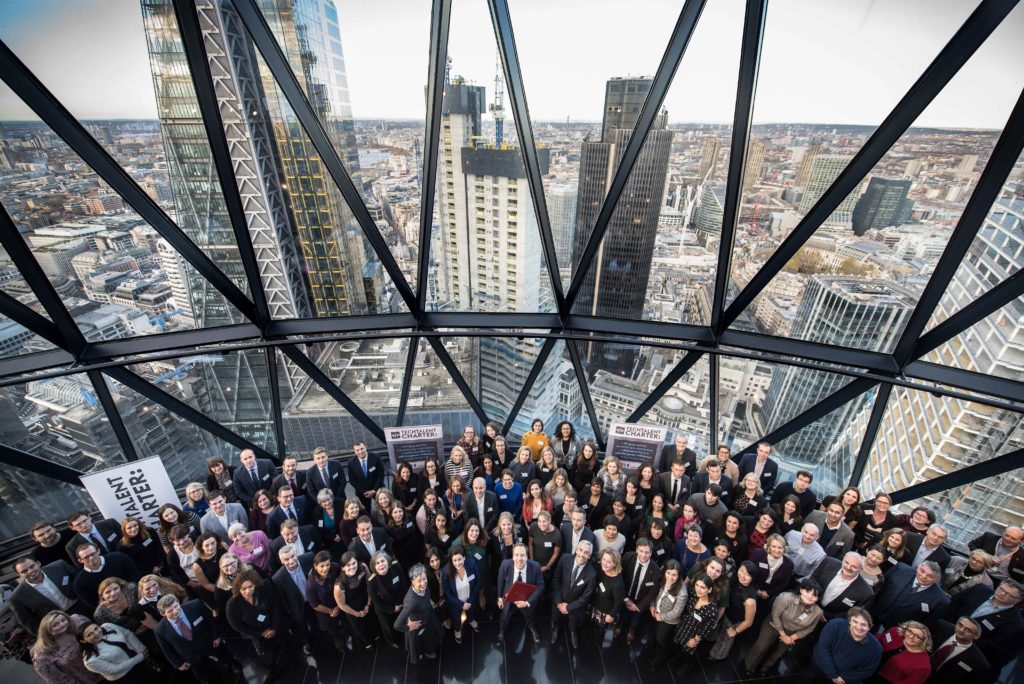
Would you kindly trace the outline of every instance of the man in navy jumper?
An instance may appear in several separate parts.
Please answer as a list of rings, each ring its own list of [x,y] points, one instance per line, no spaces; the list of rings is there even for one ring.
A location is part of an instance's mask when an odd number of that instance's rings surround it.
[[[846,619],[838,618],[828,621],[821,633],[813,652],[813,662],[801,671],[798,681],[802,683],[817,682],[831,682],[835,684],[858,684],[872,675],[879,667],[882,651],[881,643],[870,635],[872,621],[868,611],[855,606],[848,611]]]

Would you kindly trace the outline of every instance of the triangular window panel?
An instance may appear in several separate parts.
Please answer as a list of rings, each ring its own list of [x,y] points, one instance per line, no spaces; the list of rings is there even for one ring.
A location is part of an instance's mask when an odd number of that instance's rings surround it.
[[[4,340],[0,350],[0,357],[7,358],[43,351],[51,350],[55,348],[53,344],[5,316],[0,315],[0,336]]]
[[[638,419],[638,423],[657,425],[668,429],[667,442],[672,445],[677,435],[684,434],[688,436],[688,446],[701,456],[714,452],[715,442],[710,423],[710,403],[711,393],[709,369],[709,357],[705,355],[698,360],[659,400],[654,406]],[[667,362],[662,368],[665,373],[670,372],[684,356],[680,355],[675,359],[671,356],[666,357]]]
[[[406,378],[410,388],[407,408],[403,425],[442,425],[446,442],[454,442],[461,436],[466,425],[473,425],[477,434],[482,434],[479,419],[430,344],[423,338],[418,340],[417,354],[411,378]],[[475,395],[477,390],[478,338],[440,338],[443,346]]]
[[[902,334],[940,258],[992,152],[1000,130],[971,128],[973,111],[959,109],[956,103],[964,101],[992,62],[1006,49],[1015,49],[1024,60],[1024,48],[1013,48],[1017,19],[1024,19],[1024,10],[1019,9],[1004,22],[903,135],[844,202],[849,211],[837,211],[796,254],[747,309],[748,318],[734,327],[752,326],[756,332],[871,351],[891,352]],[[987,105],[986,119],[1001,127],[1014,103],[1006,98]],[[1001,87],[1018,93],[1024,85],[1024,72],[1000,73]]]

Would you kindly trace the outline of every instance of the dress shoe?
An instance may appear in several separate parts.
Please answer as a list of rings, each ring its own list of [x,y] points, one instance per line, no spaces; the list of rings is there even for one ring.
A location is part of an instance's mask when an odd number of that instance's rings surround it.
[[[628,631],[626,639],[627,645],[631,645],[634,643],[635,639],[635,635],[632,631]]]
[[[569,635],[570,644],[573,650],[578,650],[578,643],[577,634],[575,630],[570,630]]]
[[[529,625],[528,630],[535,644],[539,644],[541,640],[539,633],[535,627]]]
[[[557,627],[553,629],[550,638],[550,644],[555,645],[558,640],[560,631]]]
[[[499,647],[503,646],[504,642],[504,633],[500,630],[495,641],[495,645]]]
[[[437,653],[435,652],[431,652],[429,653],[425,653],[424,656],[425,657],[430,660],[433,660],[437,658]]]

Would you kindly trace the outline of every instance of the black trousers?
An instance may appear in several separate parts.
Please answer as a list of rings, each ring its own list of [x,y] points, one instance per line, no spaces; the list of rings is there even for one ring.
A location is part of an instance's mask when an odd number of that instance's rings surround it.
[[[521,609],[509,602],[505,602],[504,606],[501,611],[500,620],[500,629],[502,632],[506,631],[508,625],[513,615],[513,611],[521,613],[528,627],[533,628],[533,619],[535,611],[535,606],[531,606],[525,609]]]

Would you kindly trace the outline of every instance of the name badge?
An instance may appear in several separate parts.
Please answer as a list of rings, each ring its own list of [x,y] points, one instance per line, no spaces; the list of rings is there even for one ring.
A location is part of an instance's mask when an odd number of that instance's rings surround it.
[[[493,512],[493,505],[492,507],[488,507],[486,510],[486,512]]]
[[[357,576],[357,580],[362,580],[364,576],[364,573],[360,572]]]
[[[898,562],[895,558],[891,557],[890,556],[887,560],[888,563],[895,566]]]
[[[697,613],[693,613],[693,615],[694,619],[698,622],[702,622],[702,616]]]
[[[413,523],[414,522],[410,521],[405,524],[406,529],[412,527]]]
[[[338,478],[338,474],[336,471],[332,476],[332,480]]]
[[[551,548],[552,546],[552,542],[544,542],[544,547],[547,548]]]
[[[508,495],[502,494],[500,496],[499,494],[499,499],[504,500],[506,500]]]
[[[849,607],[853,607],[854,606],[854,602],[851,598],[846,598],[842,600],[842,604],[843,604]]]
[[[62,579],[62,586],[67,586],[69,582],[69,577],[65,575]]]
[[[198,616],[193,622],[193,626],[197,626],[203,622],[204,618],[203,616]]]
[[[257,621],[261,623],[265,622],[267,617],[266,615],[262,614],[261,614],[257,616]]]
[[[994,630],[994,626],[986,619],[981,619],[981,623],[986,629],[991,630],[989,631]]]
[[[665,549],[663,548],[661,548],[657,550],[655,555],[660,556],[664,555],[665,553]]]
[[[766,471],[762,473],[762,478],[765,478],[770,477],[774,474],[772,472],[768,472]]]
[[[398,584],[400,579],[400,577],[396,576],[395,578],[394,576],[392,583],[394,584]]]
[[[313,542],[311,542],[306,546],[307,550],[311,550],[312,549],[314,545]]]
[[[478,552],[474,554],[474,557],[478,560],[482,560],[482,557],[480,553]]]
[[[368,468],[368,472],[373,472],[376,470],[376,466],[373,466]]]
[[[801,556],[804,555],[805,551],[805,548],[801,547],[796,550],[796,554]]]
[[[542,467],[540,470],[545,473],[550,472],[550,468],[546,467]]]
[[[418,488],[416,487],[410,487],[409,490],[410,493],[416,493],[418,490]]]
[[[257,555],[262,553],[265,549],[261,546],[259,547],[255,547],[253,550],[253,555]]]
[[[474,575],[468,575],[467,577],[467,581],[475,581],[476,578],[474,573]]]
[[[891,643],[892,639],[892,637],[891,633],[887,633],[886,632],[885,637],[887,643]]]
[[[725,489],[722,493],[721,497],[727,497],[729,494],[730,493],[726,490]]]
[[[576,586],[584,586],[585,582],[584,580],[580,579],[579,581],[578,579]]]
[[[809,615],[808,613],[801,613],[798,618],[801,621],[805,621],[808,619]]]
[[[599,588],[602,593],[606,591],[606,589],[603,583],[604,582],[602,582],[598,584]]]
[[[318,521],[318,527],[323,528],[324,526],[324,522],[322,519]]]
[[[651,582],[647,582],[646,581],[645,586],[649,587],[653,587],[654,586],[654,582],[653,581]]]
[[[110,542],[114,541],[116,538],[116,533],[112,533],[107,537],[107,541]]]
[[[928,604],[923,602],[921,604],[921,610],[926,613],[930,613],[930,608]]]
[[[269,474],[265,474],[262,479],[264,480],[268,480],[270,477],[270,475]]]
[[[142,542],[142,546],[145,547],[149,546],[152,542],[152,538],[147,538]]]
[[[967,672],[971,672],[972,668],[966,663],[962,661],[957,664]]]
[[[769,570],[769,565],[765,562],[759,562],[758,565],[759,567],[767,570],[768,568]]]

